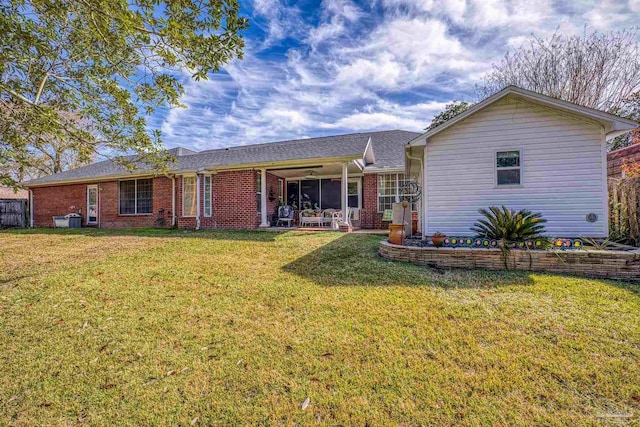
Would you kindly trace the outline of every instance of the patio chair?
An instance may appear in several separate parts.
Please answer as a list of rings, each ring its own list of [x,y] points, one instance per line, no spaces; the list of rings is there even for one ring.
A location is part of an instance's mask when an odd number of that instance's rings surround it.
[[[294,217],[294,211],[292,207],[288,205],[283,205],[278,208],[278,218],[275,226],[280,226],[284,223],[287,227],[291,227],[292,222]]]
[[[327,227],[332,225],[333,221],[334,214],[338,211],[335,209],[329,208],[331,209],[325,209],[322,213],[321,218],[322,222],[322,226],[323,226]]]
[[[334,231],[339,229],[339,225],[343,222],[343,216],[342,211],[335,211],[332,216],[331,227]]]

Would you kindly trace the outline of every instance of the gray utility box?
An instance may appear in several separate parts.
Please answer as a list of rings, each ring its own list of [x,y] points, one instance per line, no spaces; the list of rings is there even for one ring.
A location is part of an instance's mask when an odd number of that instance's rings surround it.
[[[81,228],[82,224],[82,216],[76,213],[72,213],[64,216],[53,216],[54,228]]]

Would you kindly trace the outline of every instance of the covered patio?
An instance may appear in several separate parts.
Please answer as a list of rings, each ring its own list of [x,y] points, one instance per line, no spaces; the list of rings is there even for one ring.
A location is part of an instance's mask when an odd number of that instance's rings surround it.
[[[360,158],[347,161],[322,163],[318,162],[293,165],[277,165],[259,170],[258,183],[258,210],[261,216],[260,228],[285,228],[296,227],[304,229],[338,229],[342,227],[350,230],[359,226],[362,203],[362,181],[364,164]],[[278,210],[278,206],[287,206],[290,208]]]

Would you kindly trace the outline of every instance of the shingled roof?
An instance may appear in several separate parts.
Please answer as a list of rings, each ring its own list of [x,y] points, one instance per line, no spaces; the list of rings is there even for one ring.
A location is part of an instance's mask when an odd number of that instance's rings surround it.
[[[398,130],[363,133],[359,133],[248,145],[196,152],[180,147],[169,150],[178,160],[168,168],[173,172],[195,171],[210,168],[234,167],[284,161],[353,157],[362,158],[370,139],[376,163],[367,167],[380,169],[389,168],[400,168],[404,166],[404,145],[420,134]],[[26,182],[26,186],[58,182],[87,180],[124,175],[130,173],[125,167],[111,160],[106,160],[93,164]],[[150,167],[140,164],[133,173],[140,174],[151,171]]]

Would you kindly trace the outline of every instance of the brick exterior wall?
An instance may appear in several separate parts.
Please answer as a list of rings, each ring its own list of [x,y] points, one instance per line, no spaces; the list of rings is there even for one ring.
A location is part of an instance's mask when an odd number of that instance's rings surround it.
[[[152,182],[153,208],[151,214],[129,215],[119,215],[118,190],[118,181],[110,181],[99,184],[99,226],[106,228],[131,227],[149,227],[160,226],[169,227],[171,224],[172,207],[171,192],[171,179],[166,177],[155,177]]]
[[[365,174],[362,183],[362,200],[361,223],[361,228],[368,229],[383,229],[387,230],[389,228],[390,222],[386,221],[382,221],[383,214],[377,211],[378,206],[377,193],[378,174]],[[412,225],[414,233],[418,231],[417,228],[418,212],[412,212]]]
[[[137,215],[119,215],[118,208],[118,181],[111,181],[98,183],[98,200],[99,226],[107,228],[128,227],[149,227],[161,225],[157,218],[163,218],[164,226],[170,226],[171,220],[171,179],[164,177],[154,177],[153,182],[153,214]],[[83,225],[86,225],[87,195],[87,184],[73,184],[67,185],[33,188],[34,206],[34,227],[53,227],[52,217],[65,215],[72,212],[80,211],[83,216]]]
[[[257,211],[257,175],[260,171],[251,170],[221,172],[212,175],[212,217],[204,217],[204,176],[199,174],[200,186],[200,228],[253,229],[259,227],[261,219]],[[171,226],[172,220],[172,179],[165,177],[154,177],[153,182],[153,213],[145,215],[118,215],[118,181],[108,181],[97,184],[99,189],[99,226],[104,228]],[[81,210],[86,224],[86,211],[87,183],[33,188],[35,213],[35,227],[53,227],[52,216],[64,215],[73,211]],[[365,174],[362,183],[362,205],[360,227],[372,229],[387,229],[389,222],[382,222],[382,213],[377,213],[377,174]],[[196,218],[182,216],[182,176],[175,177],[176,211],[176,228],[196,229]],[[278,201],[279,177],[267,172],[267,202],[266,206],[268,221],[272,223]],[[274,200],[269,200],[269,191],[272,190]]]
[[[625,162],[634,163],[640,163],[640,143],[633,144],[634,145],[608,153],[607,158],[607,169],[609,177],[621,177],[622,173],[622,168]]]
[[[636,281],[640,281],[640,253],[617,251],[552,250],[542,251],[526,251],[514,250],[509,252],[508,263],[510,269],[547,272],[552,273],[565,273],[589,277]],[[386,240],[381,242],[379,252],[380,256],[386,259],[397,261],[410,262],[414,264],[442,268],[478,268],[492,270],[504,270],[505,266],[500,249],[412,247],[393,245]]]
[[[267,190],[267,219],[273,227],[275,224],[273,218],[276,213],[276,208],[279,202],[278,197],[278,193],[279,177],[268,173],[267,174],[266,186]],[[274,200],[269,200],[270,189],[272,192]],[[260,223],[260,216],[258,219],[258,223]],[[286,187],[283,192],[286,193]],[[284,193],[283,196],[287,196]]]
[[[249,229],[258,228],[261,219],[257,213],[257,172],[252,170],[222,172],[211,175],[212,199],[212,216],[204,217],[205,189],[203,175],[199,175],[200,185],[200,227],[207,229],[221,228],[226,229]],[[182,176],[177,176],[176,181],[176,209],[177,213],[176,226],[180,228],[192,229],[196,228],[196,217],[186,217],[182,215]]]
[[[233,228],[240,229],[244,228],[249,229],[259,227],[259,217],[257,213],[257,172],[253,170],[244,170],[238,171],[223,172],[212,176],[213,182],[212,184],[214,197],[213,206],[213,213],[216,224],[216,228]]]
[[[365,174],[362,183],[362,199],[361,222],[361,228],[368,229],[388,229],[390,222],[382,221],[383,213],[377,212],[377,188],[378,174]]]
[[[53,227],[53,216],[60,216],[81,210],[82,215],[84,216],[83,223],[86,222],[86,192],[87,184],[73,184],[71,185],[33,188],[34,227]]]

